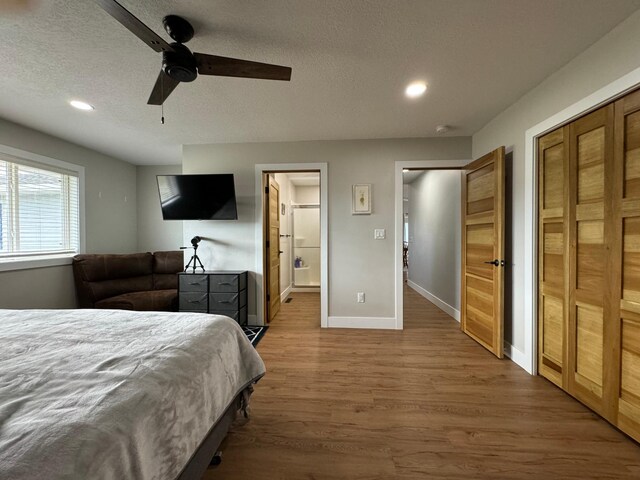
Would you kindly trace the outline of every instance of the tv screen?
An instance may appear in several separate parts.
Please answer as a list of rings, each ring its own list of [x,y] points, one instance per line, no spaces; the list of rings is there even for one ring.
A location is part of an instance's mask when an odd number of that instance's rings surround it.
[[[188,174],[186,175],[158,175],[157,180],[163,220],[237,220],[237,212],[233,174]]]

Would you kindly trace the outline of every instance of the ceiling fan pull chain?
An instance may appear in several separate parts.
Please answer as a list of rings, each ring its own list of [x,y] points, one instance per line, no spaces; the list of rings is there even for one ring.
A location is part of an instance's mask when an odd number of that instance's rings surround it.
[[[164,101],[162,101],[161,106],[161,123],[163,126],[165,122],[164,117]],[[163,78],[164,80],[164,75],[161,75],[160,80],[161,78],[161,96],[163,100],[164,98],[164,85]]]

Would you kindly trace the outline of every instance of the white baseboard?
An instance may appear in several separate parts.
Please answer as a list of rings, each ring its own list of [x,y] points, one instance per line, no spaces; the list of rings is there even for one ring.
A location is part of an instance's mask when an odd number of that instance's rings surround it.
[[[509,343],[505,341],[504,344],[504,354],[520,367],[528,371],[527,367],[529,362],[525,354],[521,351],[517,349]]]
[[[262,324],[260,323],[258,323],[257,315],[249,314],[247,317],[247,324],[251,326],[262,326]]]
[[[281,294],[281,302],[284,302],[292,290],[292,284],[290,284]]]
[[[436,296],[432,294],[411,280],[407,280],[407,284],[418,293],[434,304],[439,308],[443,310],[457,321],[460,322],[460,313],[459,311]]]
[[[396,319],[393,317],[345,317],[329,316],[328,318],[327,327],[332,328],[350,328],[373,329],[396,329]]]
[[[298,287],[292,286],[290,292],[293,293],[297,292],[300,293],[320,293],[320,287]]]

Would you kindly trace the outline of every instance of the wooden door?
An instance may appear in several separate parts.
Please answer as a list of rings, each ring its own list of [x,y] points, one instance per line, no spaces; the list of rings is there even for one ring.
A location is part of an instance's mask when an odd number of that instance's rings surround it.
[[[640,442],[640,92],[636,91],[615,103],[615,132],[613,172],[613,183],[611,203],[614,212],[612,216],[613,244],[619,248],[614,250],[614,257],[610,261],[615,265],[622,268],[612,274],[608,280],[612,286],[612,308],[609,331],[611,339],[606,345],[614,358],[614,363],[605,370],[612,382],[610,403],[614,406],[618,426]]]
[[[605,328],[605,319],[610,318],[611,305],[607,294],[612,266],[610,260],[612,243],[611,230],[605,226],[612,214],[610,202],[613,160],[613,105],[608,105],[569,124],[568,231],[570,245],[568,259],[569,276],[568,289],[568,376],[567,391],[604,416],[604,367],[606,363],[604,356]]]
[[[538,184],[539,188],[538,205],[538,277],[539,281],[538,294],[538,368],[539,373],[560,387],[567,381],[562,378],[568,372],[564,369],[566,348],[567,328],[568,297],[565,293],[569,269],[565,267],[569,247],[568,210],[565,206],[568,199],[568,186],[565,180],[569,177],[568,173],[569,127],[562,127],[538,139]]]
[[[265,200],[267,206],[266,211],[266,239],[265,243],[266,273],[267,277],[265,282],[266,288],[267,322],[269,322],[273,319],[280,309],[281,304],[280,295],[280,231],[279,208],[280,203],[279,194],[279,186],[272,175],[268,175],[266,181],[267,186],[265,190],[266,195]]]
[[[461,329],[471,337],[498,357],[503,359],[503,330],[504,316],[503,307],[504,277],[504,238],[505,148],[501,147],[465,167],[462,186],[462,271]]]
[[[538,274],[538,326],[539,330],[538,363],[540,373],[634,438],[640,441],[640,91],[635,91],[538,139],[539,176],[538,181],[539,214]]]

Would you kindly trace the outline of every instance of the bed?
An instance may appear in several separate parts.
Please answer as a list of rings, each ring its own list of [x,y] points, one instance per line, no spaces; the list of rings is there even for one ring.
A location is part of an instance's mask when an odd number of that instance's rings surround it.
[[[0,310],[0,478],[15,480],[42,478],[53,480],[89,479],[102,480],[141,479],[199,479],[224,435],[237,410],[246,406],[252,386],[265,372],[264,364],[236,322],[224,316],[191,313],[139,312],[112,310]]]

